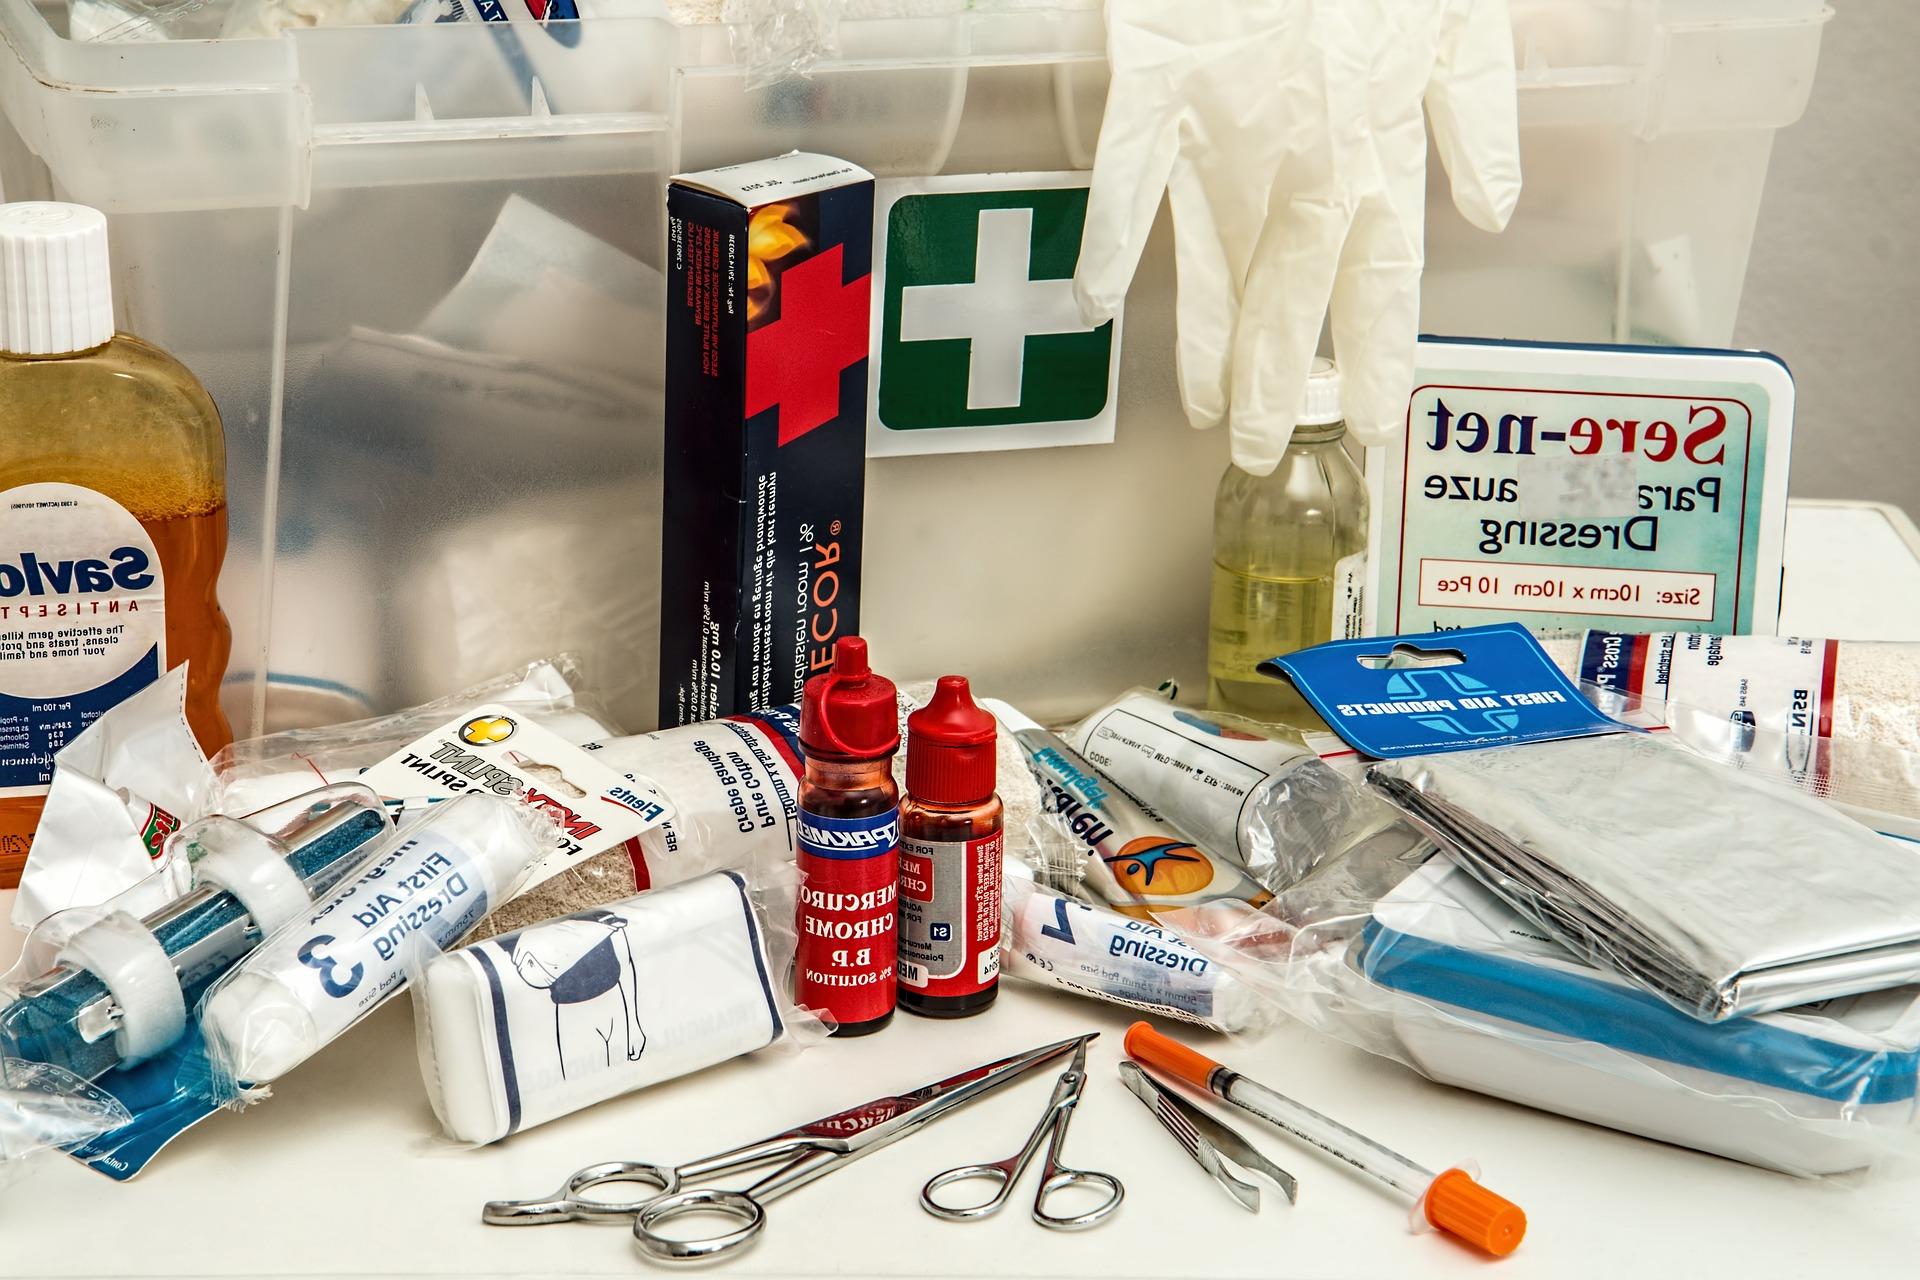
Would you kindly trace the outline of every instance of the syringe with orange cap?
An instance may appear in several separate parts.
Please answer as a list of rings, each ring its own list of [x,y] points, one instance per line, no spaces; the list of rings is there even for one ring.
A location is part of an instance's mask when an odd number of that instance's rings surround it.
[[[1284,1132],[1342,1160],[1414,1201],[1416,1217],[1494,1255],[1504,1256],[1516,1250],[1526,1231],[1526,1218],[1522,1209],[1479,1184],[1468,1170],[1456,1167],[1436,1174],[1372,1140],[1156,1031],[1144,1021],[1129,1028],[1124,1041],[1127,1054],[1147,1067],[1212,1094],[1276,1126]]]

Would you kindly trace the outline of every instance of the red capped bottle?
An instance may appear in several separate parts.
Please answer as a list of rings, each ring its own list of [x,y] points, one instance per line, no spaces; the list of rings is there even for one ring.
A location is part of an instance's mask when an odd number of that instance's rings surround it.
[[[973,702],[966,678],[946,675],[939,680],[931,701],[908,718],[907,797],[902,809],[899,950],[899,1004],[913,1014],[936,1017],[966,1017],[985,1010],[996,1000],[1002,918],[1002,866],[1004,806],[996,791],[996,720]]]
[[[837,640],[832,668],[806,682],[799,735],[806,766],[799,794],[800,829],[795,860],[805,879],[799,895],[795,996],[800,1005],[827,1013],[838,1023],[834,1035],[855,1037],[879,1030],[891,1020],[896,1001],[898,847],[900,831],[899,793],[892,777],[891,761],[899,745],[897,692],[893,682],[869,670],[866,641],[854,635]]]

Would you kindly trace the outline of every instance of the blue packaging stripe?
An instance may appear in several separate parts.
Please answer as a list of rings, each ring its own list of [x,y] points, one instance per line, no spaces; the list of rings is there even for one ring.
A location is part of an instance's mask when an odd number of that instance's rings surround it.
[[[516,1064],[510,1039],[505,998],[498,972],[483,947],[477,947],[467,952],[479,966],[489,985],[491,1005],[501,1066],[503,1091],[507,1102],[508,1114],[507,1133],[519,1131],[522,1117],[522,1102],[518,1084]]]
[[[1710,1024],[1693,1019],[1649,994],[1572,974],[1463,949],[1387,929],[1371,920],[1363,933],[1361,969],[1369,979],[1387,988],[1554,1034],[1770,1087],[1833,1101],[1868,1105],[1914,1100],[1920,1076],[1920,1050],[1876,1051],[1833,1043],[1749,1018]]]
[[[784,1031],[784,1026],[768,969],[759,924],[755,916],[744,879],[733,871],[724,871],[724,875],[732,881],[739,894],[739,901],[745,917],[745,923],[753,950],[756,968],[771,1021],[770,1043],[779,1039]]]

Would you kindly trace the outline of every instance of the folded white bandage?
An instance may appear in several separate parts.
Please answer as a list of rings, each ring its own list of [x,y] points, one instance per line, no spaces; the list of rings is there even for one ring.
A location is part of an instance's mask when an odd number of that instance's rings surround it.
[[[484,1144],[607,1099],[709,1066],[770,1044],[786,1031],[759,920],[740,876],[719,871],[675,886],[535,926],[436,957],[416,982],[416,1018],[424,1016],[420,1039],[423,1078],[443,1129],[458,1142]]]

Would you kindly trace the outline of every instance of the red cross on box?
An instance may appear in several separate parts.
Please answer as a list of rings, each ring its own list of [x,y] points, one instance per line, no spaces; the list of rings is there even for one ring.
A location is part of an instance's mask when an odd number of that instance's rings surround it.
[[[781,318],[748,333],[745,399],[745,413],[748,419],[778,407],[778,444],[786,444],[839,417],[841,372],[869,355],[871,290],[869,275],[844,283],[842,249],[837,245],[808,260],[785,269],[777,278]]]

